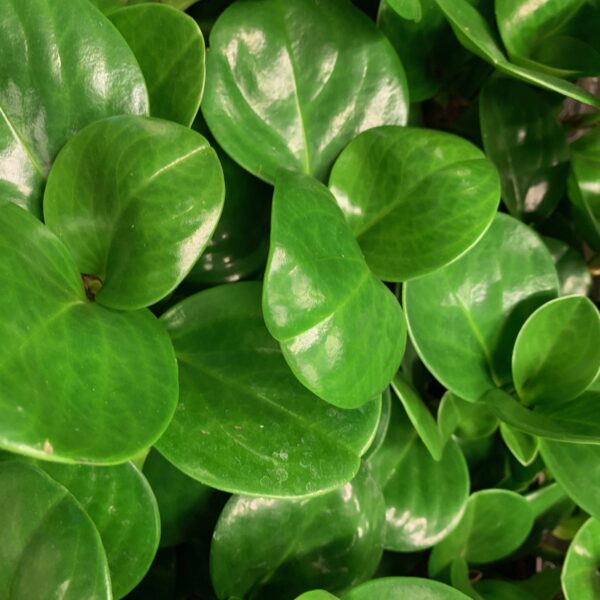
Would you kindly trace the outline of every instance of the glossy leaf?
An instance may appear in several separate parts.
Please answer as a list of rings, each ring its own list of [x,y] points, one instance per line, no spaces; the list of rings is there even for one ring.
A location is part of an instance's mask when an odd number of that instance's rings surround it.
[[[274,194],[270,248],[263,293],[263,311],[267,328],[279,342],[286,361],[299,380],[316,395],[336,406],[347,408],[358,407],[382,392],[389,383],[400,364],[406,341],[406,327],[402,310],[396,298],[370,271],[334,199],[325,186],[309,176],[287,172],[278,175]]]
[[[505,77],[498,77],[490,80],[483,88],[479,98],[479,112],[483,142],[486,153],[496,166],[501,176],[503,201],[514,216],[527,219],[546,216],[552,212],[565,192],[569,155],[565,132],[557,120],[552,109],[537,91],[522,83]]]
[[[498,420],[494,413],[483,403],[479,402],[475,403],[463,400],[450,392],[446,392],[442,398],[438,411],[438,424],[442,440],[447,440],[453,434],[464,439],[475,439],[490,436],[498,426]]]
[[[449,534],[458,523],[464,511],[469,491],[469,477],[466,462],[456,443],[450,439],[445,447],[438,462],[433,459],[400,406],[398,401],[394,399],[386,436],[382,446],[368,458],[374,475],[384,494],[386,507],[385,511],[387,524],[385,542],[385,549],[403,552],[412,552],[433,546]]]
[[[331,174],[329,185],[365,255],[371,269],[382,279],[390,281],[403,281],[429,272],[450,262],[475,244],[492,222],[499,200],[499,181],[496,171],[480,150],[465,140],[443,132],[413,128],[383,127],[365,132],[347,146],[336,161]]]
[[[484,18],[468,0],[435,0],[450,22],[461,44],[484,60],[492,64],[501,72],[536,86],[562,94],[577,101],[600,108],[600,99],[572,83],[550,74],[535,69],[519,66],[508,61]]]
[[[0,6],[0,142],[0,202],[11,201],[42,217],[42,196],[46,178],[56,155],[65,142],[77,131],[95,120],[122,113],[146,114],[148,107],[147,91],[141,71],[132,53],[116,30],[85,0],[73,0],[66,3],[61,0],[3,0]]]
[[[36,598],[60,598],[64,600],[79,600],[86,598],[101,600],[111,600],[110,579],[106,558],[99,535],[92,522],[72,495],[63,487],[33,465],[17,461],[0,463],[0,569],[0,597],[15,600],[30,600]]]
[[[200,105],[205,81],[205,53],[204,40],[199,27],[192,18],[173,8],[156,4],[143,4],[138,6],[130,6],[111,13],[110,18],[134,53],[141,67],[148,89],[151,116],[170,120],[187,126],[191,125]]]
[[[512,361],[513,378],[519,396],[526,405],[559,402],[564,403],[580,395],[594,380],[600,371],[600,317],[594,304],[584,296],[570,296],[557,299],[542,306],[531,315],[519,333],[514,347]]]
[[[91,125],[71,140],[60,153],[49,178],[44,199],[44,214],[47,225],[60,237],[70,250],[80,271],[100,279],[102,286],[96,297],[98,302],[111,308],[132,309],[147,306],[163,298],[183,280],[204,249],[216,227],[223,206],[224,192],[223,174],[215,152],[201,135],[182,126],[160,120],[131,117],[115,117]]]
[[[0,208],[0,318],[0,337],[3,341],[0,350],[0,447],[19,453],[62,462],[91,462],[109,464],[126,461],[152,444],[167,426],[177,403],[177,367],[172,346],[161,324],[147,310],[121,313],[107,309],[87,299],[79,272],[66,248],[47,227],[18,207],[8,205]]]
[[[452,392],[465,400],[476,401],[488,390],[511,381],[510,354],[519,329],[530,313],[546,301],[556,296],[558,283],[552,260],[542,241],[528,227],[506,215],[498,214],[489,230],[473,248],[458,260],[430,274],[404,284],[404,305],[410,334],[419,355],[437,379]]]
[[[225,507],[216,526],[211,547],[211,578],[219,599],[237,597],[248,599],[265,598],[291,599],[308,587],[322,587],[337,593],[363,581],[373,574],[382,554],[385,522],[382,493],[367,468],[363,467],[355,479],[338,489],[327,494],[305,499],[289,500],[233,496]]]
[[[214,494],[214,490],[186,476],[167,461],[157,451],[151,451],[144,464],[143,472],[151,487],[159,507],[161,532],[160,539],[161,547],[172,546],[192,538],[202,530],[202,519],[211,499]]]
[[[283,167],[324,178],[336,156],[359,132],[384,124],[404,125],[407,121],[408,95],[403,68],[390,43],[360,11],[344,0],[321,2],[317,0],[253,0],[235,3],[224,11],[211,31],[207,70],[207,85],[202,110],[210,129],[219,143],[239,164],[266,181],[273,182],[278,168]]]
[[[600,595],[600,579],[597,572],[600,567],[600,522],[593,518],[587,521],[577,533],[568,549],[561,577],[562,588],[567,600],[596,600]]]
[[[434,548],[429,559],[429,574],[434,577],[442,575],[455,557],[462,557],[470,564],[485,564],[494,562],[514,552],[526,539],[533,525],[533,513],[529,504],[522,496],[506,490],[492,489],[476,492],[470,496],[463,516],[455,530]]]
[[[100,535],[108,563],[113,594],[115,598],[121,598],[134,588],[149,569],[157,549],[160,535],[160,520],[156,501],[147,481],[137,468],[131,463],[108,467],[99,467],[83,465],[63,465],[45,462],[37,465],[70,492],[93,521]]]
[[[417,577],[388,577],[369,581],[357,587],[343,596],[341,600],[371,600],[375,598],[379,600],[421,600],[466,600],[468,596],[442,583]]]
[[[261,310],[261,284],[252,282],[217,287],[188,298],[168,311],[162,318],[171,336],[178,357],[180,378],[180,399],[176,413],[167,431],[156,445],[163,455],[186,474],[212,487],[238,493],[274,496],[303,496],[335,488],[349,481],[358,472],[360,455],[366,451],[376,431],[381,405],[379,398],[356,410],[340,410],[318,399],[298,382],[286,364],[275,341],[265,328]]]
[[[527,466],[533,463],[537,455],[538,449],[538,439],[511,427],[505,423],[501,423],[500,428],[500,432],[504,442],[513,455],[523,466]]]
[[[133,5],[149,3],[157,3],[175,7],[176,8],[183,11],[199,0],[88,0],[91,2],[106,14],[109,14],[120,8]]]
[[[582,255],[577,251],[561,240],[551,237],[544,237],[543,240],[551,253],[559,278],[561,296],[577,295],[581,295],[585,296],[589,294],[592,286],[592,276]]]
[[[420,21],[422,16],[421,0],[384,0],[384,2],[392,8],[398,15],[407,20]]]
[[[294,600],[337,600],[337,597],[324,590],[313,590],[300,595]]]

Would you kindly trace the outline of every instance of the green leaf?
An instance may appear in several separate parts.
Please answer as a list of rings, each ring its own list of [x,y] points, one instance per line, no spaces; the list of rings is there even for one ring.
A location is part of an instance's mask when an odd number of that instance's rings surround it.
[[[99,535],[90,519],[72,495],[64,488],[35,466],[18,461],[0,463],[0,573],[0,597],[13,600],[23,600],[59,598],[63,600],[79,600],[86,598],[97,600],[111,600],[110,579],[106,558]]]
[[[450,392],[446,392],[442,398],[438,411],[438,425],[442,440],[447,440],[453,434],[462,439],[475,439],[489,436],[498,428],[498,420],[494,413],[484,404],[480,402],[474,403],[463,400]]]
[[[538,438],[533,437],[517,429],[514,429],[505,423],[500,423],[500,431],[502,438],[506,445],[513,455],[523,466],[530,466],[537,457],[538,447]]]
[[[63,465],[41,461],[38,466],[70,492],[93,521],[100,535],[109,566],[113,594],[115,598],[122,598],[137,585],[148,570],[158,547],[160,535],[160,520],[157,503],[147,481],[137,468],[131,463],[108,467],[99,467],[83,465]]]
[[[429,559],[429,574],[433,577],[441,577],[456,557],[462,557],[470,564],[485,564],[494,562],[511,554],[525,541],[533,525],[534,519],[530,505],[521,495],[505,490],[492,489],[476,492],[470,496],[464,513],[458,525],[451,534],[434,547]]]
[[[128,310],[147,306],[165,297],[184,279],[204,249],[216,227],[222,209],[225,190],[222,171],[215,152],[201,135],[180,125],[156,119],[122,116],[94,123],[76,136],[62,149],[51,172],[44,198],[44,214],[47,225],[60,237],[70,250],[81,273],[91,274],[100,279],[102,286],[95,298],[104,306]]]
[[[570,296],[554,300],[542,306],[531,315],[519,333],[513,350],[512,363],[513,377],[517,392],[522,401],[527,405],[538,404],[565,403],[580,395],[594,381],[600,370],[600,317],[594,304],[585,296]]]
[[[205,78],[205,51],[204,40],[200,28],[192,18],[171,7],[154,4],[125,7],[110,14],[110,18],[135,54],[147,84],[150,103],[150,115],[177,122],[187,126],[191,125],[199,108],[204,88]]]
[[[0,208],[0,314],[0,439],[0,447],[30,456],[62,462],[118,463],[133,457],[152,444],[166,428],[177,403],[177,367],[172,346],[164,329],[148,310],[119,313],[87,300],[80,275],[67,249],[46,226],[17,206],[7,205]]]
[[[70,136],[89,123],[107,116],[125,113],[147,114],[148,98],[142,73],[132,53],[122,38],[106,19],[85,0],[73,0],[66,3],[62,0],[3,0],[0,4],[0,141],[0,202],[11,201],[42,217],[42,197],[45,181],[55,156]]]
[[[365,466],[355,479],[334,491],[308,499],[288,500],[234,496],[226,505],[216,526],[211,547],[211,578],[218,598],[225,599],[233,596],[250,600],[258,598],[292,598],[308,587],[322,587],[335,592],[340,592],[370,577],[375,570],[382,554],[385,522],[383,500],[380,489]]]
[[[567,600],[596,600],[600,595],[600,579],[597,572],[600,567],[600,521],[592,517],[580,528],[568,549],[561,577],[562,589]]]
[[[263,293],[263,311],[268,331],[278,340],[287,363],[301,382],[316,395],[334,405],[343,408],[355,408],[379,394],[385,389],[400,365],[406,341],[406,327],[402,310],[396,298],[371,272],[334,199],[325,186],[309,176],[281,171],[276,183],[273,206],[270,248]]]
[[[214,494],[214,490],[186,476],[167,461],[157,452],[152,450],[145,462],[143,472],[154,493],[159,508],[161,529],[160,542],[161,547],[173,546],[192,538],[202,531],[202,522],[204,515]]]
[[[475,590],[486,600],[539,600],[539,598],[529,591],[512,582],[499,580],[493,580],[484,580],[475,584]]]
[[[540,452],[545,463],[556,480],[567,494],[571,498],[584,510],[596,518],[600,518],[600,445],[595,444],[567,443],[542,439],[540,443]]]
[[[585,296],[589,294],[592,286],[592,276],[582,255],[576,250],[561,240],[550,237],[544,237],[543,241],[551,253],[559,277],[560,287],[559,291],[561,296],[577,295],[581,295]]]
[[[553,110],[537,91],[522,83],[505,77],[494,77],[483,87],[479,99],[479,109],[482,137],[486,153],[496,166],[501,177],[503,201],[514,216],[528,219],[547,216],[555,209],[565,190],[568,171],[569,152],[565,133],[555,116]]]
[[[306,592],[296,598],[295,600],[338,600],[337,597],[324,590],[311,590],[313,591]]]
[[[242,166],[266,181],[273,182],[279,167],[300,171],[323,179],[337,155],[359,132],[384,124],[404,125],[407,121],[408,93],[403,68],[391,45],[364,14],[345,0],[295,0],[252,0],[235,3],[221,14],[211,32],[207,68],[207,84],[202,110],[210,129],[221,146]]]
[[[403,552],[412,552],[433,546],[449,534],[458,523],[464,511],[469,491],[469,476],[465,459],[454,440],[448,441],[438,462],[433,459],[398,403],[394,399],[386,437],[382,446],[369,457],[369,463],[385,497],[387,523],[385,549]]]
[[[184,473],[212,487],[236,493],[275,496],[304,496],[335,488],[351,480],[360,467],[359,456],[366,451],[376,431],[381,405],[379,398],[356,410],[340,410],[318,399],[298,382],[283,359],[277,343],[265,329],[261,309],[261,285],[255,281],[217,287],[188,298],[168,311],[162,318],[171,336],[179,362],[180,384],[180,402],[171,424],[156,446],[165,457]]]
[[[420,0],[383,0],[388,5],[400,16],[405,19],[419,22],[422,17],[422,9]]]
[[[336,161],[331,174],[329,185],[365,255],[370,267],[379,278],[389,281],[403,281],[429,272],[450,262],[475,244],[492,222],[499,202],[499,178],[493,166],[478,148],[462,138],[442,132],[414,128],[382,127],[363,133],[347,146]]]
[[[600,166],[600,129],[594,129],[572,143],[570,148],[571,154],[571,175],[568,188],[574,219],[588,243],[598,252],[600,252],[600,190],[598,184],[598,170]]]
[[[139,4],[156,3],[174,7],[182,11],[186,9],[198,1],[199,0],[88,0],[97,6],[100,10],[106,14],[109,14],[120,8]]]
[[[484,60],[492,64],[501,72],[536,86],[562,94],[580,102],[600,108],[600,99],[572,83],[560,78],[541,71],[516,65],[507,60],[484,18],[468,0],[436,0],[438,5],[446,15],[462,45],[469,50]]]
[[[468,252],[458,260],[430,274],[404,284],[404,305],[410,334],[419,355],[432,373],[446,388],[465,400],[476,401],[488,390],[511,382],[510,354],[519,329],[531,312],[546,301],[556,296],[558,283],[556,273],[549,253],[540,239],[531,229],[507,215],[498,214],[483,238]]]
[[[468,596],[442,583],[417,577],[388,577],[369,581],[359,586],[343,596],[342,600],[429,600],[467,600]]]

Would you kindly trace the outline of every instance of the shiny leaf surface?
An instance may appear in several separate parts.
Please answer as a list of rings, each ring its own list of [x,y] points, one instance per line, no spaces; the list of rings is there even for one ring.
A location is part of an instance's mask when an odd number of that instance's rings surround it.
[[[537,91],[522,83],[505,77],[498,77],[490,80],[483,88],[479,100],[479,109],[482,137],[486,153],[497,167],[501,177],[503,201],[514,216],[530,219],[534,217],[546,216],[552,212],[564,193],[568,171],[569,153],[565,133],[550,107]]]
[[[315,0],[252,0],[235,3],[224,11],[211,31],[207,70],[207,85],[202,110],[210,129],[221,146],[241,165],[264,180],[273,182],[278,168],[282,167],[311,174],[320,179],[325,177],[334,159],[347,143],[362,131],[384,124],[404,125],[407,121],[408,97],[403,68],[390,43],[361,12],[345,0],[322,2]]]
[[[86,598],[97,600],[111,600],[110,579],[106,558],[99,535],[92,522],[72,495],[63,487],[33,465],[17,461],[0,463],[0,565],[0,597],[13,600],[30,600],[36,598],[59,598],[63,600],[79,600]]]
[[[562,588],[567,600],[594,600],[600,597],[600,579],[597,572],[600,567],[600,521],[592,518],[583,525],[572,541],[567,553],[561,577]]]
[[[82,461],[112,464],[129,459],[152,444],[167,426],[177,403],[177,367],[172,346],[161,324],[147,310],[119,314],[87,300],[79,273],[67,249],[47,227],[18,207],[7,205],[0,208],[0,316],[0,336],[3,341],[0,351],[0,447],[39,458],[65,462]]]
[[[461,258],[437,271],[405,284],[403,305],[406,313],[410,334],[418,353],[429,369],[444,386],[465,400],[477,401],[484,392],[511,381],[510,354],[519,329],[531,312],[548,300],[556,296],[558,284],[551,257],[541,240],[528,227],[506,215],[498,214],[490,228],[479,242]]]
[[[542,239],[551,253],[559,278],[561,296],[577,295],[581,295],[585,296],[589,294],[592,286],[592,276],[582,255],[577,251],[564,242],[558,239],[550,237],[545,237]]]
[[[500,428],[500,432],[503,440],[508,448],[516,459],[524,466],[530,466],[537,456],[538,448],[538,439],[511,427],[505,423],[501,423]]]
[[[44,199],[44,215],[47,224],[69,248],[81,273],[92,274],[100,279],[102,287],[96,295],[98,303],[114,308],[133,309],[147,306],[163,298],[183,280],[204,249],[216,227],[223,206],[224,192],[223,174],[216,154],[203,136],[180,125],[160,120],[125,116],[97,122],[75,136],[61,151],[49,178]]]
[[[81,128],[98,119],[122,113],[146,114],[148,107],[147,91],[141,71],[130,49],[109,22],[85,0],[73,0],[66,3],[61,0],[3,0],[0,6],[0,142],[0,202],[11,201],[42,217],[42,197],[45,181],[55,156],[66,141]]]
[[[343,596],[342,600],[377,600],[419,600],[467,600],[468,596],[442,583],[417,577],[391,577],[371,580],[359,586]]]
[[[320,587],[339,593],[373,575],[382,553],[385,522],[381,490],[364,466],[355,479],[335,491],[308,499],[289,500],[233,496],[225,507],[216,526],[211,547],[211,578],[219,599],[242,597],[247,599],[264,598],[291,599],[308,587]]]
[[[183,11],[199,0],[88,0],[91,2],[106,14],[109,14],[120,8],[139,4],[152,3],[156,3],[171,6]]]
[[[340,410],[318,399],[298,382],[283,359],[277,343],[265,329],[261,309],[261,285],[252,281],[213,288],[191,297],[169,310],[162,318],[171,336],[178,357],[180,377],[180,402],[171,424],[156,446],[167,459],[188,475],[212,487],[238,493],[275,496],[301,496],[335,488],[346,483],[357,473],[360,464],[359,456],[365,452],[376,431],[381,405],[379,398],[355,410]]]
[[[448,263],[467,250],[481,237],[492,221],[499,201],[499,183],[496,171],[480,150],[462,138],[442,132],[414,128],[382,127],[363,133],[346,147],[334,164],[329,184],[371,268],[379,278],[389,281],[403,281],[431,271]]]
[[[301,595],[296,598],[296,600],[337,600],[337,597],[324,590],[312,590]]]
[[[142,70],[148,89],[151,116],[169,120],[189,126],[192,122],[199,108],[205,81],[205,53],[204,40],[199,27],[192,18],[170,7],[157,4],[142,4],[121,9],[110,14],[110,18],[134,53]]]
[[[458,523],[464,511],[469,491],[469,477],[466,462],[456,443],[452,440],[447,442],[439,461],[434,460],[414,429],[397,400],[393,399],[390,419],[384,444],[368,458],[374,475],[384,494],[386,507],[385,511],[387,524],[385,542],[385,549],[403,552],[413,552],[433,546],[449,534]]]
[[[483,403],[479,402],[474,403],[463,400],[450,392],[446,392],[442,398],[438,411],[438,424],[442,439],[446,440],[453,434],[464,439],[474,439],[481,438],[491,435],[498,426],[498,420],[494,413]]]
[[[389,383],[400,364],[406,341],[406,327],[402,310],[396,298],[370,271],[334,199],[325,186],[309,176],[287,172],[278,175],[273,204],[270,252],[265,277],[263,296],[263,311],[267,328],[279,342],[288,365],[303,384],[320,398],[342,408],[356,408],[381,393]]]

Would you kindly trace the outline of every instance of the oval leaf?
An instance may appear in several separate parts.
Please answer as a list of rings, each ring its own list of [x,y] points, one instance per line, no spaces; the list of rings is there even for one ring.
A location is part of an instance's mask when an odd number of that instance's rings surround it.
[[[408,98],[403,68],[391,45],[367,17],[345,0],[295,0],[252,0],[248,2],[237,2],[222,13],[211,32],[207,69],[207,84],[202,109],[207,122],[220,145],[241,165],[266,181],[273,182],[278,168],[283,167],[313,175],[320,179],[326,175],[334,159],[349,141],[364,130],[384,124],[405,124],[407,120]]]
[[[467,600],[468,596],[442,583],[417,577],[388,577],[369,581],[357,587],[343,596],[342,600],[393,600]]]
[[[406,327],[401,307],[393,294],[372,275],[333,197],[326,187],[309,176],[285,172],[278,177],[273,206],[270,253],[266,271],[263,298],[263,311],[267,328],[280,343],[285,359],[299,380],[320,398],[342,408],[354,408],[380,394],[389,383],[400,364],[406,341]]]
[[[572,541],[567,552],[561,577],[562,588],[567,600],[596,600],[600,595],[600,579],[597,572],[600,567],[600,522],[592,517],[581,527]]]
[[[450,262],[469,248],[480,238],[493,220],[500,197],[499,179],[493,166],[478,148],[462,138],[442,132],[414,128],[382,127],[365,132],[347,146],[336,161],[329,180],[330,187],[364,253],[369,265],[379,278],[389,281],[403,281],[431,271]]]
[[[47,225],[62,239],[73,255],[81,273],[91,274],[101,280],[102,286],[96,296],[99,303],[112,308],[133,309],[147,306],[163,298],[183,280],[204,249],[217,225],[224,199],[223,173],[215,152],[201,135],[180,125],[159,120],[123,116],[97,122],[75,136],[60,152],[48,181],[44,199],[44,214]]]
[[[365,452],[376,431],[382,401],[374,400],[357,410],[339,410],[320,400],[298,382],[283,359],[277,343],[265,329],[261,309],[261,287],[259,283],[248,282],[217,287],[188,298],[167,312],[162,318],[175,346],[180,368],[180,399],[177,411],[168,429],[156,446],[167,459],[188,475],[212,487],[236,493],[285,497],[308,495],[343,485],[355,475],[360,465],[359,456]]]
[[[586,296],[590,293],[592,286],[592,276],[580,251],[574,249],[564,242],[558,239],[550,237],[544,237],[543,240],[551,253],[559,278],[561,296],[578,295]]]

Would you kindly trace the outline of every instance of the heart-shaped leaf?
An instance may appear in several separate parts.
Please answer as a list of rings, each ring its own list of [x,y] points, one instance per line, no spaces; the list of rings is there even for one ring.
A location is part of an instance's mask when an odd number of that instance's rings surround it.
[[[559,291],[561,296],[577,295],[581,295],[585,296],[589,294],[592,286],[592,276],[581,253],[570,246],[561,240],[551,237],[545,237],[542,239],[551,253],[559,278],[560,286]]]
[[[329,180],[330,187],[364,253],[371,269],[382,279],[390,281],[403,281],[434,270],[450,262],[475,244],[492,222],[499,201],[500,189],[498,176],[493,166],[478,148],[462,138],[442,132],[415,128],[381,127],[365,132],[347,146],[336,161]]]
[[[572,541],[567,552],[561,577],[562,589],[567,600],[596,600],[600,595],[600,579],[597,572],[600,567],[600,522],[595,518],[590,518],[580,529]]]
[[[162,318],[171,336],[178,357],[180,377],[180,398],[178,408],[168,429],[156,446],[167,459],[188,475],[212,487],[236,493],[275,496],[303,496],[335,488],[348,482],[360,468],[359,456],[366,451],[376,431],[381,405],[379,398],[354,411],[337,409],[313,395],[298,382],[283,359],[277,343],[269,334],[263,322],[261,307],[261,285],[255,281],[217,287],[188,298],[168,311]]]
[[[260,598],[291,599],[308,587],[322,587],[334,592],[340,592],[370,577],[374,572],[382,554],[385,522],[382,493],[367,468],[363,467],[353,481],[332,492],[307,499],[290,500],[233,496],[225,507],[216,526],[211,547],[211,578],[218,598],[240,597],[250,600]]]
[[[101,281],[102,286],[96,297],[98,302],[111,308],[132,309],[147,306],[163,298],[183,280],[204,249],[216,227],[223,206],[224,192],[223,174],[215,152],[201,135],[180,125],[156,119],[122,116],[97,122],[75,136],[61,151],[49,177],[44,199],[44,215],[47,224],[69,248],[81,273],[92,274]]]
[[[416,577],[388,577],[369,581],[355,588],[343,596],[342,600],[394,600],[467,600],[468,596],[440,582]]]
[[[142,73],[131,51],[122,38],[106,19],[85,0],[26,0],[3,0],[0,4],[0,144],[0,202],[12,201],[41,217],[42,211],[42,197],[45,181],[55,156],[66,141],[81,128],[98,119],[123,113],[147,114],[148,98]]]
[[[13,600],[25,600],[59,598],[63,600],[79,600],[86,598],[97,600],[112,600],[110,577],[106,558],[99,535],[90,518],[71,494],[61,485],[33,465],[18,461],[0,462],[0,581],[0,597]]]
[[[245,2],[237,2],[223,12],[211,32],[207,68],[207,84],[202,109],[207,122],[217,141],[239,164],[266,181],[273,182],[279,166],[310,174],[320,179],[325,177],[333,161],[346,144],[362,131],[383,124],[406,124],[408,109],[408,95],[403,68],[391,45],[368,18],[346,0],[295,0],[253,0]]]
[[[283,171],[277,178],[273,205],[270,252],[266,271],[263,298],[263,311],[267,328],[279,342],[286,360],[294,373],[304,385],[322,399],[342,408],[354,408],[380,394],[389,383],[400,364],[406,340],[406,328],[402,310],[396,298],[370,271],[334,199],[325,186],[309,176]]]
[[[191,125],[200,105],[205,83],[205,50],[204,41],[200,28],[191,17],[171,7],[157,4],[143,4],[124,8],[110,13],[110,19],[125,39],[135,55],[142,70],[148,89],[151,116],[170,120],[187,126]]]
[[[407,282],[404,287],[404,307],[412,340],[420,357],[438,380],[451,391],[465,400],[476,401],[488,390],[511,382],[510,355],[517,333],[530,313],[546,301],[556,296],[558,284],[556,272],[550,255],[540,238],[525,225],[504,214],[498,214],[489,230],[473,248],[458,260],[426,276]]]
[[[438,462],[433,459],[399,404],[398,400],[393,399],[390,419],[384,444],[368,458],[374,475],[383,492],[385,499],[386,530],[385,549],[403,552],[413,552],[433,546],[449,534],[461,519],[469,493],[469,477],[466,462],[456,443],[452,440],[448,441]]]
[[[564,193],[568,171],[569,152],[565,132],[557,120],[552,109],[537,91],[522,83],[505,77],[494,77],[483,87],[479,99],[479,109],[482,137],[486,153],[496,166],[501,177],[503,201],[514,216],[527,218],[548,216],[555,208]]]
[[[522,496],[507,490],[491,489],[477,492],[469,497],[465,511],[458,525],[453,532],[434,547],[429,559],[429,572],[432,577],[444,576],[452,561],[457,557],[462,557],[470,564],[485,564],[494,562],[512,553],[525,541],[533,525],[534,515],[529,503]]]
[[[129,459],[153,443],[165,429],[173,413],[177,400],[177,366],[172,346],[164,329],[148,310],[119,313],[87,300],[80,275],[67,249],[46,226],[17,206],[4,205],[0,209],[0,335],[3,343],[0,348],[0,446],[14,452],[63,462],[82,461],[112,464]]]

